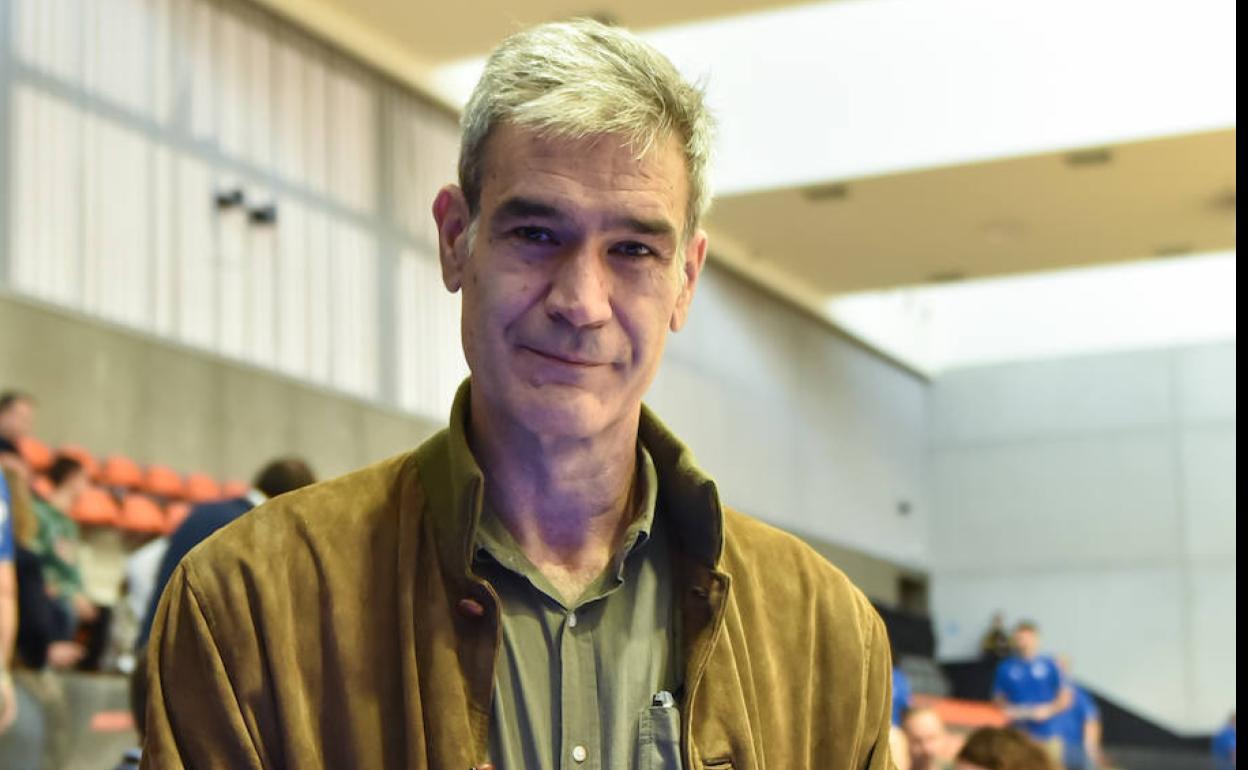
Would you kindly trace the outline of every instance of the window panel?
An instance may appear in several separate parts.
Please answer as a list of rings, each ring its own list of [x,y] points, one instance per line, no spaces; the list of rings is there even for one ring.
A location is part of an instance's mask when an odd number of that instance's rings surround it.
[[[201,0],[192,0],[179,26],[179,39],[188,41],[189,73],[189,95],[185,97],[190,106],[190,119],[192,136],[197,140],[211,141],[217,138],[216,119],[216,83],[218,79],[214,62],[214,44],[217,13],[211,5]]]
[[[327,89],[327,75],[325,66],[317,54],[306,57],[304,110],[303,119],[306,135],[306,181],[314,192],[324,193],[327,186],[327,164],[328,152],[326,131],[327,123],[326,97]]]
[[[176,213],[174,193],[174,155],[167,147],[156,145],[151,148],[153,169],[152,174],[152,204],[154,237],[151,253],[153,264],[153,307],[152,331],[162,336],[174,337],[176,328],[175,302],[177,283],[177,267],[175,255],[174,222]]]
[[[306,251],[309,277],[308,286],[310,311],[308,315],[308,373],[314,382],[329,384],[333,363],[330,341],[330,333],[334,323],[336,308],[330,303],[331,287],[329,238],[330,234],[328,218],[318,210],[312,210],[308,213]]]
[[[365,81],[343,71],[333,71],[329,76],[329,135],[332,139],[332,148],[329,157],[331,194],[344,205],[360,211],[373,211],[375,197],[376,161],[375,97]]]
[[[305,164],[304,89],[305,55],[293,42],[277,42],[275,46],[274,100],[274,159],[277,172],[291,182],[300,183],[305,179]]]
[[[247,327],[247,271],[246,267],[247,221],[243,206],[217,210],[216,214],[218,289],[217,301],[218,325],[218,350],[228,356],[240,359],[245,358]],[[241,186],[234,178],[220,175],[217,189],[231,189]]]
[[[283,205],[278,225],[276,250],[277,256],[276,277],[278,318],[277,349],[277,367],[283,371],[294,376],[307,376],[309,367],[308,348],[310,303],[308,243],[307,232],[308,222],[304,207],[292,202]]]
[[[246,233],[247,307],[247,359],[255,364],[266,367],[275,367],[275,299],[274,266],[275,228],[273,224],[248,223]],[[272,200],[271,195],[262,191],[256,194],[259,200]]]
[[[179,335],[185,343],[212,349],[215,339],[217,273],[213,252],[214,211],[211,204],[212,178],[208,166],[194,157],[182,155],[177,162],[177,219],[175,224],[177,247],[176,263],[178,292],[177,306]]]
[[[273,127],[272,122],[272,56],[270,36],[267,26],[252,22],[247,31],[246,71],[247,93],[245,108],[248,121],[248,156],[259,168],[267,170],[272,166]]]
[[[247,150],[247,128],[246,119],[248,104],[248,60],[250,33],[235,15],[223,12],[218,15],[216,30],[218,34],[213,58],[218,90],[217,96],[219,141],[222,152],[242,158]]]
[[[333,359],[333,384],[346,391],[361,396],[376,395],[378,383],[376,246],[372,234],[353,225],[338,222],[334,227],[333,249],[330,265],[332,285],[331,302],[334,308],[334,325],[332,331]]]

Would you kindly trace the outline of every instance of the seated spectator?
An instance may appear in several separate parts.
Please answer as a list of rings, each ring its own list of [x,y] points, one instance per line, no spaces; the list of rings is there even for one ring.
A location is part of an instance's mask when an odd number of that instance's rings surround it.
[[[1056,765],[1044,748],[1020,731],[1012,728],[984,728],[972,733],[955,759],[955,770],[1058,770]]]
[[[18,454],[18,446],[20,441],[33,431],[35,402],[33,398],[27,394],[16,391],[7,391],[0,394],[0,454]]]
[[[1015,655],[1003,661],[998,665],[994,680],[993,699],[1003,710],[1013,725],[1038,741],[1049,744],[1052,752],[1060,754],[1061,746],[1056,716],[1071,706],[1072,694],[1055,660],[1040,654],[1038,629],[1034,623],[1023,621],[1016,628],[1014,634]]]
[[[147,641],[163,589],[180,561],[190,550],[221,528],[231,523],[252,508],[271,498],[313,483],[315,479],[310,467],[300,458],[288,457],[269,462],[256,476],[250,491],[246,496],[229,500],[201,504],[195,507],[180,526],[169,538],[169,544],[161,561],[137,644],[142,647]]]
[[[78,524],[68,515],[79,497],[90,485],[88,473],[78,460],[65,456],[57,456],[47,474],[52,488],[46,499],[36,499],[34,504],[39,524],[38,535],[31,549],[42,563],[44,581],[50,597],[59,603],[67,618],[71,635],[76,631],[80,623],[94,623],[100,616],[99,608],[87,597],[79,567],[80,535]]]
[[[1101,723],[1099,709],[1090,695],[1071,678],[1068,659],[1058,657],[1058,665],[1072,693],[1072,705],[1056,716],[1057,732],[1063,743],[1063,764],[1067,770],[1090,770],[1103,766],[1101,747]]]
[[[956,752],[956,739],[950,734],[943,720],[935,710],[928,708],[918,708],[907,711],[902,720],[902,727],[908,741],[912,770],[951,770]]]
[[[18,594],[17,659],[13,676],[17,685],[37,701],[44,726],[41,767],[50,770],[62,768],[67,760],[69,747],[69,711],[62,681],[57,672],[74,667],[84,656],[83,648],[69,639],[67,619],[60,605],[51,598],[44,582],[44,566],[39,556],[31,549],[38,537],[38,526],[29,492],[19,487],[10,491],[16,526],[14,548]]]
[[[14,562],[15,556],[15,547],[9,488],[5,474],[0,473],[0,736],[8,731],[17,719],[18,701],[10,670],[17,625],[17,588]]]
[[[911,707],[912,693],[908,678],[900,667],[895,665],[892,674],[892,726],[901,727],[902,717]]]
[[[1217,770],[1233,770],[1236,765],[1236,716],[1233,711],[1228,721],[1219,732],[1215,734],[1212,743],[1212,753]]]

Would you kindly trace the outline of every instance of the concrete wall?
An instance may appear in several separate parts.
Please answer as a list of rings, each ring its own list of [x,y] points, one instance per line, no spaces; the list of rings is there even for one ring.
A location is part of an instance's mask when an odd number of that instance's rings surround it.
[[[1230,345],[1088,357],[967,370],[939,377],[932,387],[932,486],[939,527],[932,529],[932,594],[942,657],[971,656],[993,610],[1005,610],[1011,618],[1030,617],[1040,622],[1048,647],[1072,655],[1078,677],[1145,714],[1178,730],[1209,731],[1235,706],[1236,530],[1236,346]]]
[[[140,462],[162,462],[182,471],[203,471],[222,477],[248,479],[270,457],[295,451],[307,458],[321,477],[334,476],[413,447],[440,427],[430,422],[286,378],[9,295],[0,295],[0,386],[28,390],[40,400],[36,433],[49,444],[79,443],[99,455],[120,452]]]

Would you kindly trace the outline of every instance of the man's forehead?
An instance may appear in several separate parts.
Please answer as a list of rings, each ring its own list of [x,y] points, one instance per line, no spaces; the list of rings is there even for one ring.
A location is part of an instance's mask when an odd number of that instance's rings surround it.
[[[603,203],[626,206],[631,209],[649,209],[645,213],[651,217],[661,214],[680,222],[687,204],[688,176],[680,146],[673,137],[664,137],[640,157],[626,137],[610,134],[573,138],[543,135],[535,130],[504,123],[491,137],[486,149],[483,197],[496,203],[515,197],[544,200],[552,204]]]

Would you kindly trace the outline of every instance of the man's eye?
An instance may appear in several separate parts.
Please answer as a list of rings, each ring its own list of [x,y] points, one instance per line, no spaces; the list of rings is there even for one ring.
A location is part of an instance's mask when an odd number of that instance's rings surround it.
[[[549,229],[535,226],[522,226],[514,229],[511,234],[525,241],[535,243],[551,243],[555,242],[554,234]]]
[[[658,254],[647,245],[637,242],[625,242],[616,245],[612,250],[627,257],[638,257],[655,256]]]

